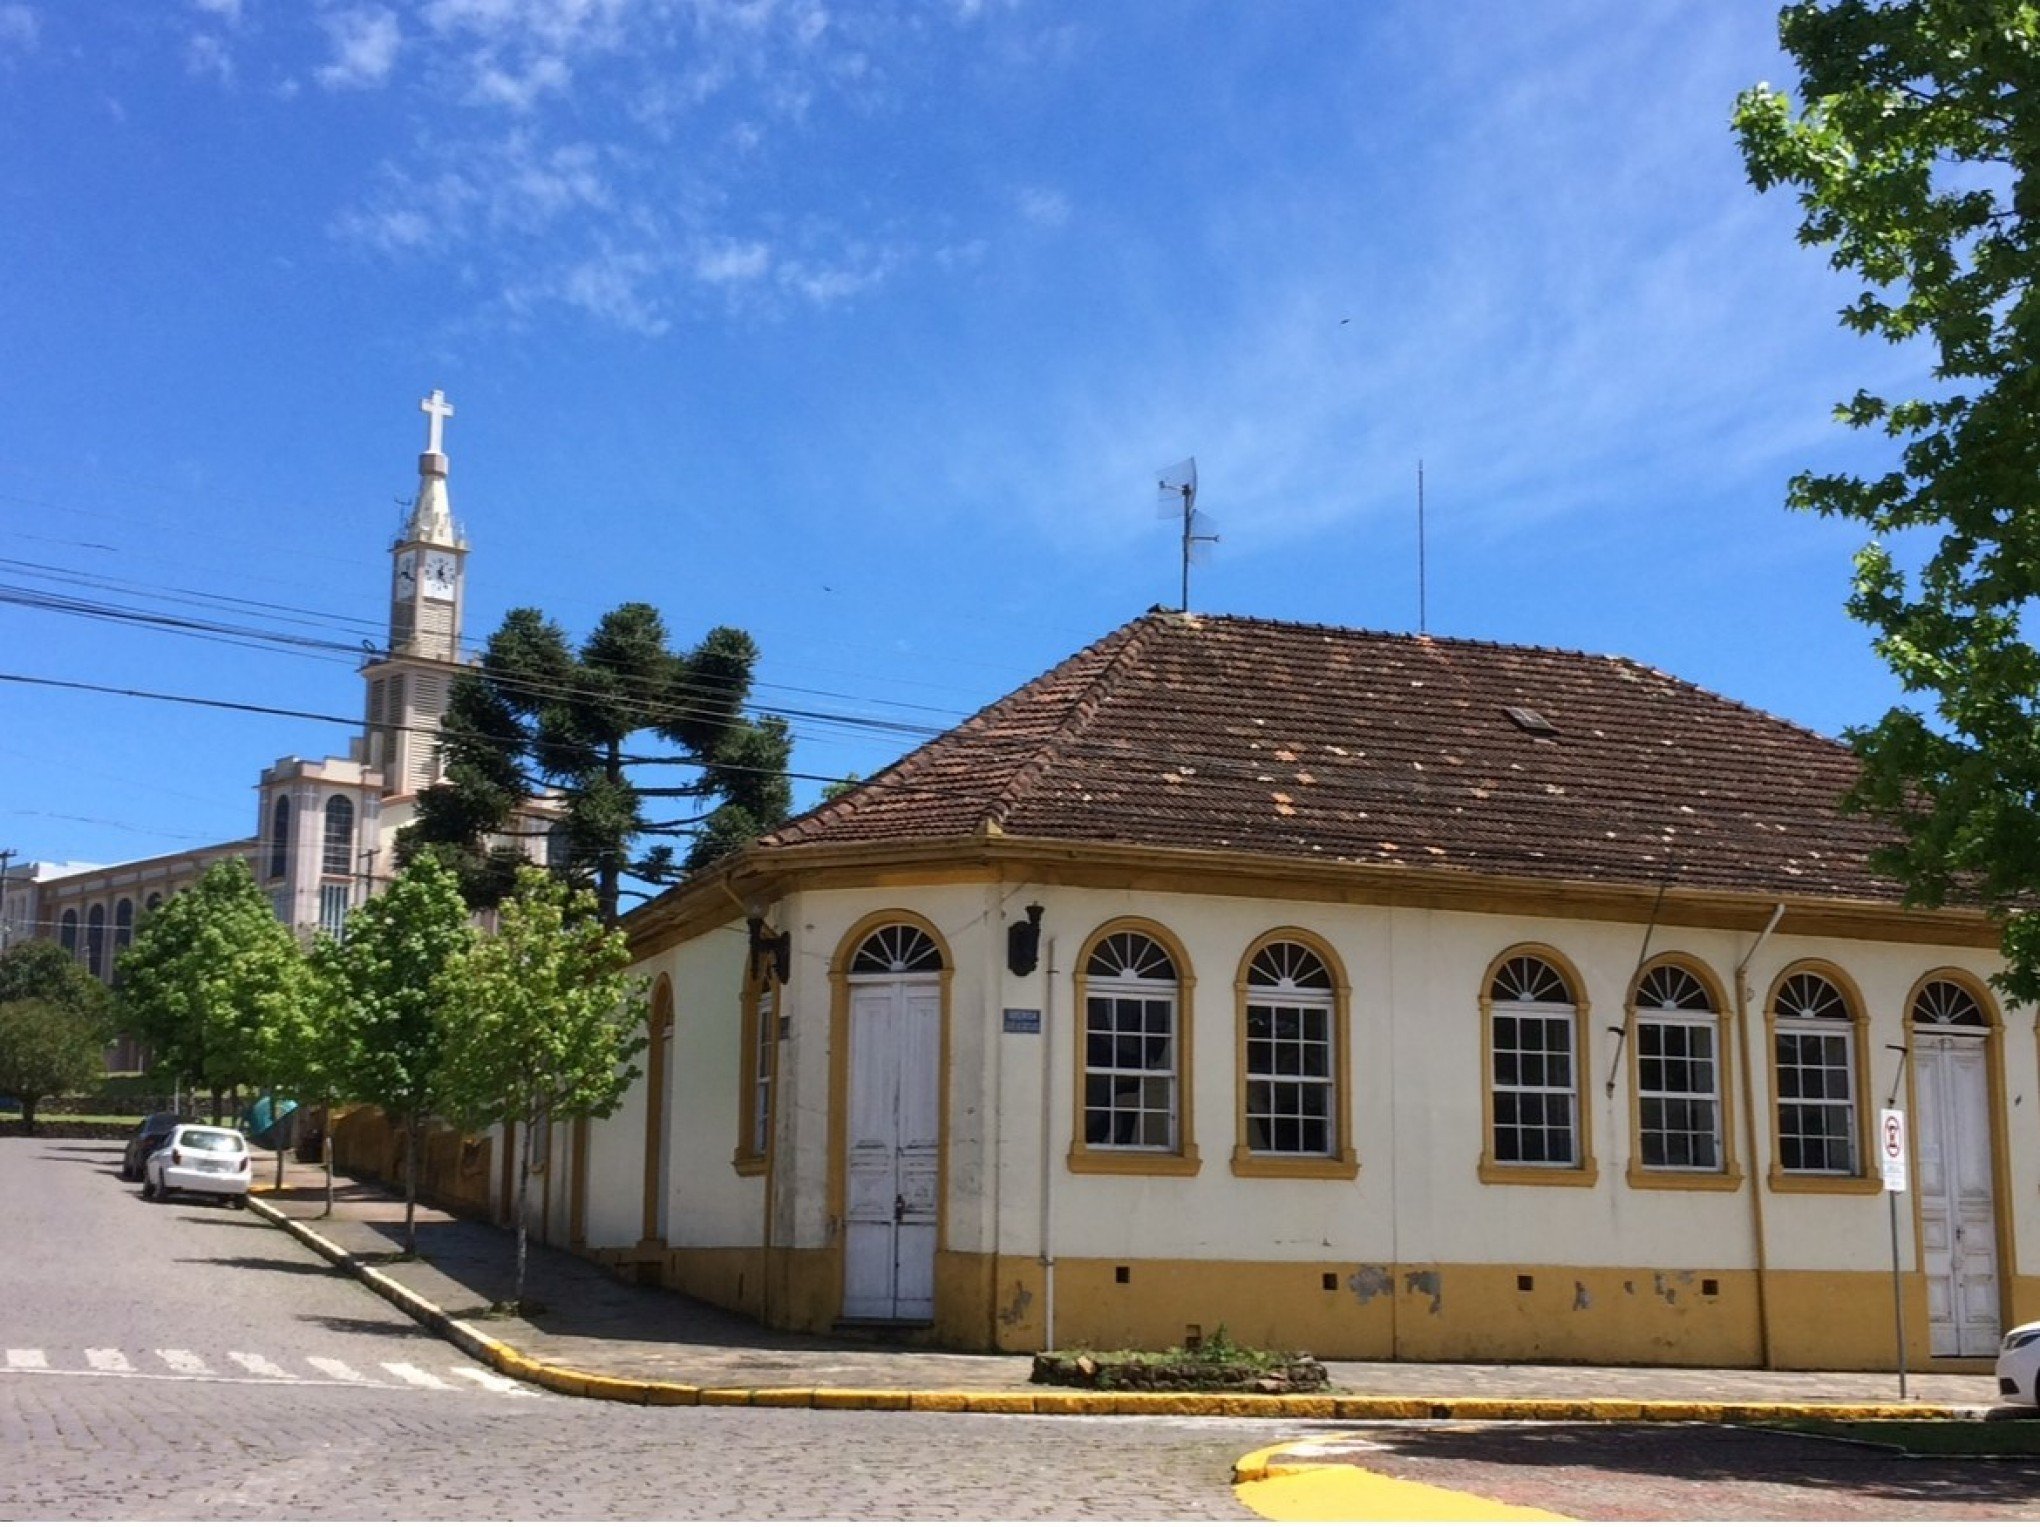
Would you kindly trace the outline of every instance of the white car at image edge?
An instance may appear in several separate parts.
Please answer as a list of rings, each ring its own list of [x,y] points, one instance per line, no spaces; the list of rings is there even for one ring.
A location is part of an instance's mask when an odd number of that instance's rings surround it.
[[[2015,1327],[2004,1335],[1996,1365],[1996,1372],[2001,1399],[2009,1403],[2031,1406],[2040,1405],[2040,1322],[2031,1322]]]
[[[170,1193],[179,1192],[214,1197],[237,1208],[244,1207],[251,1182],[251,1161],[247,1142],[237,1130],[218,1126],[179,1124],[167,1140],[145,1163],[141,1193],[145,1199],[167,1198]]]

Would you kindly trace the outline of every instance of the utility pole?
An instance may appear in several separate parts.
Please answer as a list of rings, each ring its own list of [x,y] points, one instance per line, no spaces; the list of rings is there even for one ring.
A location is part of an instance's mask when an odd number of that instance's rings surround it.
[[[0,953],[4,953],[9,946],[11,939],[12,924],[7,905],[8,871],[16,850],[0,848]]]

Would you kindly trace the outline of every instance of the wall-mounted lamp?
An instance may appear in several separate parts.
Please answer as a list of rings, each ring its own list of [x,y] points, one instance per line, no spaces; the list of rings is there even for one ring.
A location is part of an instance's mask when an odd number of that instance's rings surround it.
[[[769,968],[774,978],[782,984],[787,980],[790,972],[790,930],[771,935],[766,931],[767,925],[763,916],[754,913],[745,919],[748,932],[749,970],[752,979],[756,980],[762,967],[769,960]]]
[[[1027,976],[1035,970],[1038,960],[1041,920],[1045,909],[1038,903],[1032,903],[1026,909],[1026,919],[1008,925],[1008,967],[1014,976]]]

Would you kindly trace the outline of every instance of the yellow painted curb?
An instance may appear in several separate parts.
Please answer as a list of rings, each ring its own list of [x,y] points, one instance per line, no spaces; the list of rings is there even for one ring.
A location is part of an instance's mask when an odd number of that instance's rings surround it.
[[[1261,1449],[1242,1457],[1234,1466],[1234,1492],[1243,1505],[1265,1519],[1281,1521],[1429,1521],[1452,1522],[1526,1521],[1567,1521],[1573,1519],[1534,1508],[1517,1506],[1470,1493],[1398,1479],[1350,1464],[1271,1461],[1294,1442]]]
[[[911,1392],[902,1390],[835,1388],[818,1388],[813,1391],[813,1407],[817,1409],[904,1410],[910,1407]]]

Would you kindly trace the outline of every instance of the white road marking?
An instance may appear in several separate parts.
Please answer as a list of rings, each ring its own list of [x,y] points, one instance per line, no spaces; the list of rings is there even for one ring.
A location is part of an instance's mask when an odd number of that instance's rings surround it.
[[[134,1370],[128,1358],[118,1349],[86,1349],[86,1358],[89,1366],[96,1371],[112,1373],[130,1373]]]
[[[294,1376],[288,1371],[266,1357],[256,1354],[229,1352],[229,1357],[232,1361],[254,1375],[273,1378],[290,1378]]]
[[[6,1366],[16,1369],[44,1369],[48,1367],[47,1357],[43,1349],[5,1349]]]
[[[444,1380],[410,1363],[386,1362],[379,1365],[391,1374],[419,1387],[430,1389],[445,1390],[453,1387]]]
[[[527,1394],[533,1393],[519,1382],[507,1376],[490,1370],[469,1366],[457,1366],[448,1370],[455,1375],[480,1385],[494,1393]]]
[[[318,1356],[311,1356],[306,1359],[308,1364],[333,1379],[346,1383],[361,1384],[370,1382],[365,1376],[341,1360]]]
[[[191,1352],[179,1349],[158,1349],[158,1354],[170,1368],[181,1374],[194,1375],[211,1375],[213,1371],[205,1361]]]

